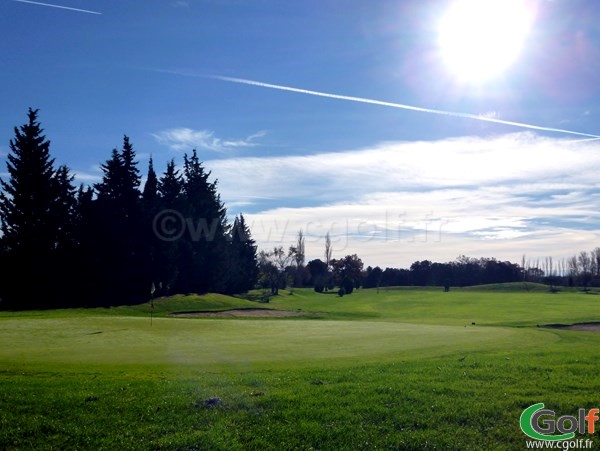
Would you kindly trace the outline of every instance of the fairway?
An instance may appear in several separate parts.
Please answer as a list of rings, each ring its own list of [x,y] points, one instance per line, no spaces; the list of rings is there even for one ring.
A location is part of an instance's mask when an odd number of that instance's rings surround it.
[[[239,366],[267,363],[274,365],[286,363],[308,365],[339,364],[347,362],[375,362],[381,359],[427,357],[457,352],[472,352],[509,346],[518,348],[525,340],[530,347],[545,344],[557,338],[548,331],[521,331],[510,328],[449,326],[409,324],[399,322],[274,320],[198,320],[163,318],[154,319],[152,326],[146,317],[94,317],[83,318],[3,320],[0,332],[0,342],[12,345],[0,348],[0,361],[8,363],[36,364],[54,363],[97,365],[154,365],[167,366],[192,365],[202,369],[210,369],[216,366],[229,365],[235,370]]]
[[[0,449],[92,448],[119,449],[524,449],[526,438],[518,427],[519,414],[527,407],[540,401],[563,415],[599,405],[600,384],[596,363],[600,334],[541,328],[537,324],[582,322],[600,320],[597,296],[572,291],[555,294],[541,291],[500,290],[455,290],[446,294],[437,289],[360,290],[348,296],[319,295],[308,289],[283,294],[266,305],[221,295],[181,296],[156,300],[152,323],[148,304],[126,307],[25,312],[2,312],[0,318]],[[307,312],[291,318],[171,318],[173,312],[214,311],[253,307]],[[219,397],[217,407],[208,407],[204,400]],[[596,435],[580,435],[596,441]]]

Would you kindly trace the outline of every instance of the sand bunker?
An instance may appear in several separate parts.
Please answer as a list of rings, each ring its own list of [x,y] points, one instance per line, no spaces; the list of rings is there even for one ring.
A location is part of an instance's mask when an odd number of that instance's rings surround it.
[[[184,312],[172,313],[171,316],[180,317],[263,317],[267,318],[278,317],[284,317],[299,316],[307,314],[307,312],[299,311],[278,310],[261,308],[244,308],[240,309],[234,309],[219,311],[206,311]]]
[[[558,324],[552,324],[541,326],[547,328],[567,330],[584,331],[589,332],[600,333],[600,322],[588,322],[584,323],[578,323],[570,325]]]

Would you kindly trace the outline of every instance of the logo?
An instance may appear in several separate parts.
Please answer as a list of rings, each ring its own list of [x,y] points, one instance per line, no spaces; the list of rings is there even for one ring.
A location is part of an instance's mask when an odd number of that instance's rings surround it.
[[[529,407],[523,411],[520,417],[520,427],[524,434],[533,439],[549,441],[563,441],[572,439],[576,432],[582,434],[594,434],[595,430],[595,422],[599,420],[600,409],[596,408],[589,409],[586,414],[586,409],[579,409],[577,416],[570,415],[566,415],[556,418],[556,413],[549,409],[545,409],[544,403],[539,403]]]

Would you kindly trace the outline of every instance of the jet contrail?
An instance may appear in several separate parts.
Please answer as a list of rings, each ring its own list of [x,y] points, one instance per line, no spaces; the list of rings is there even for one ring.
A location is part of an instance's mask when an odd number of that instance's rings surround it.
[[[375,100],[366,98],[342,95],[309,90],[267,83],[245,79],[223,76],[210,76],[209,78],[230,82],[255,86],[310,95],[335,99],[378,105],[433,114],[465,118],[488,122],[536,130],[569,134],[600,139],[599,135],[585,133],[562,129],[540,126],[529,124],[510,121],[468,113],[456,112],[421,107],[397,103]]]
[[[28,0],[11,0],[13,1],[22,3],[26,3],[35,5],[44,6],[62,9],[78,12],[100,15],[103,13],[99,12],[93,11],[75,8],[64,6],[58,5],[39,2]]]

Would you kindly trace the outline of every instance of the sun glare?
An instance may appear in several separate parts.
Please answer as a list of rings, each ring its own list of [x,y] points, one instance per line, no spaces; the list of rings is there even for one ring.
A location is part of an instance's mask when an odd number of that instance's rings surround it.
[[[523,47],[532,22],[532,13],[523,0],[456,0],[439,23],[439,45],[443,61],[448,69],[458,80],[465,82],[482,83],[500,75],[516,61]]]

